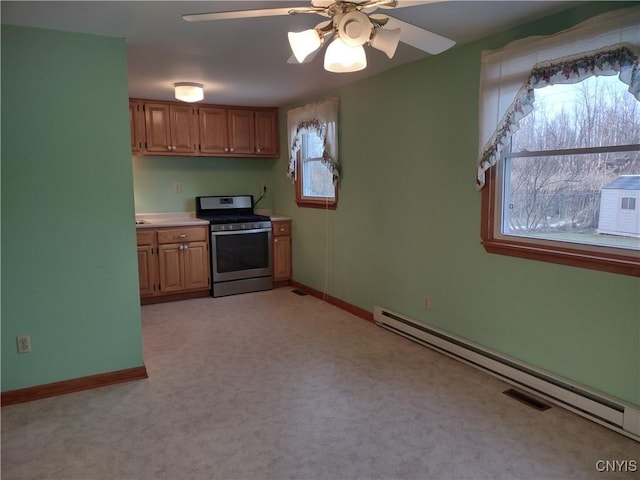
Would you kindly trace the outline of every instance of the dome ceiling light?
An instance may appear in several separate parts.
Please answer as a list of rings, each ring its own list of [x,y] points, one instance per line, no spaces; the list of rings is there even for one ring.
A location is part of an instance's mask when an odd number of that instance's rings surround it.
[[[203,100],[204,96],[204,92],[203,85],[198,83],[186,82],[179,82],[174,84],[175,94],[175,98],[181,101],[187,102],[191,103],[196,102]]]

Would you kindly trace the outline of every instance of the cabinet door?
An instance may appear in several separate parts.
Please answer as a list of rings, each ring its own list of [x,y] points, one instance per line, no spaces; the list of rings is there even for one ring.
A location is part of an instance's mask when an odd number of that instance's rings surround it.
[[[129,106],[131,140],[131,147],[132,153],[139,153],[144,150],[145,134],[145,120],[143,103],[139,101],[130,101]]]
[[[166,153],[171,151],[170,107],[166,104],[152,103],[145,103],[144,109],[145,113],[146,141],[146,151],[151,152]]]
[[[184,254],[184,276],[185,280],[184,289],[196,289],[207,288],[209,285],[209,265],[208,244],[205,242],[192,242],[184,245],[183,256]]]
[[[155,283],[156,279],[155,266],[156,259],[154,258],[152,245],[145,246],[138,246],[138,266],[139,280],[140,296],[150,296],[155,294]]]
[[[276,236],[273,241],[274,244],[273,249],[273,264],[274,268],[273,275],[273,280],[276,281],[287,280],[291,278],[291,236]]]
[[[254,112],[251,110],[240,110],[228,109],[230,154],[255,154],[255,139]]]
[[[198,129],[196,111],[194,107],[186,105],[171,105],[170,110],[171,142],[171,149],[173,153],[194,153],[197,151],[198,137]]]
[[[256,148],[255,150],[258,155],[275,156],[279,153],[278,123],[277,112],[273,111],[259,111],[261,110],[255,112]]]
[[[170,244],[166,245],[160,245],[158,249],[159,253],[159,269],[160,291],[164,293],[174,292],[183,290],[184,280],[183,249],[183,244]]]
[[[227,109],[214,107],[199,107],[199,113],[200,135],[200,153],[221,154],[228,153],[229,149],[228,136],[228,128]]]

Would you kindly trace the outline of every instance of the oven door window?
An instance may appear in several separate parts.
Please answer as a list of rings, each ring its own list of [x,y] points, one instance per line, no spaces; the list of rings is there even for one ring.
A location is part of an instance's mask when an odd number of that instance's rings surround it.
[[[269,253],[270,249],[268,232],[261,232],[259,233],[243,233],[220,235],[214,235],[215,243],[216,269],[217,273],[221,274],[248,270],[265,269],[270,267],[270,262]]]

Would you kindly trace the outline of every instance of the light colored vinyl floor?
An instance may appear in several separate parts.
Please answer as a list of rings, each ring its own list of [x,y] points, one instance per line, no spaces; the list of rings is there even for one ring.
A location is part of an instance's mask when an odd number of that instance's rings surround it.
[[[502,394],[510,386],[474,369],[389,332],[312,297],[294,295],[289,288],[222,298],[205,298],[143,307],[144,353],[149,379],[2,408],[2,479],[274,479],[542,479],[585,479],[638,478],[638,472],[600,473],[596,468],[597,460],[640,460],[640,444],[558,407],[540,413]]]

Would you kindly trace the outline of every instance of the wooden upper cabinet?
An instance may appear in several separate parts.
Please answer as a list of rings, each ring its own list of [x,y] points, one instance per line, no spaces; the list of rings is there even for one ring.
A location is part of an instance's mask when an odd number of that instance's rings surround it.
[[[271,156],[276,156],[279,152],[278,118],[277,111],[273,110],[260,110],[255,112],[255,137],[256,139],[255,152],[260,155]]]
[[[229,152],[233,154],[255,154],[255,135],[254,112],[251,110],[246,110],[228,109],[229,138]]]
[[[150,103],[146,103],[144,107],[145,111],[146,143],[146,151],[151,152],[166,153],[171,152],[170,107],[168,104]]]
[[[199,114],[200,138],[200,152],[210,154],[224,154],[229,152],[228,131],[228,117],[226,108],[212,107],[199,107]]]
[[[174,102],[148,101],[137,99],[130,99],[130,114],[132,142],[131,146],[133,154],[199,156],[258,157],[267,157],[276,158],[279,154],[279,136],[278,113],[277,108],[259,107],[235,107],[216,105],[192,105]]]
[[[130,127],[131,137],[131,151],[135,154],[140,153],[144,151],[145,135],[145,126],[144,103],[140,101],[132,100],[129,104]]]
[[[197,111],[195,107],[188,105],[170,105],[172,149],[173,153],[196,153],[198,149],[199,137],[199,131],[197,123]]]
[[[162,103],[152,103],[146,102],[144,106],[145,114],[146,140],[146,151],[156,153],[183,153],[192,154],[197,152],[198,138],[198,133],[196,111],[194,107],[186,105],[174,105]]]

